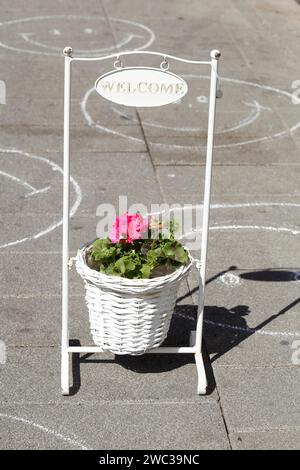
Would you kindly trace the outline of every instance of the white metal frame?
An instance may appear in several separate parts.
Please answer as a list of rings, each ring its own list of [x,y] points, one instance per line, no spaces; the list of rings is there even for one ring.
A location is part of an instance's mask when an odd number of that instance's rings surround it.
[[[202,354],[203,317],[208,239],[210,205],[213,147],[215,119],[216,98],[219,93],[218,70],[218,61],[221,54],[217,49],[210,52],[211,61],[189,60],[163,53],[148,51],[133,51],[112,54],[102,57],[72,57],[72,47],[66,47],[63,52],[65,57],[64,102],[64,167],[63,210],[63,245],[62,268],[62,338],[61,361],[61,383],[63,395],[68,395],[70,387],[69,378],[69,354],[76,353],[97,353],[106,352],[96,346],[91,347],[79,346],[74,347],[69,345],[68,317],[69,313],[69,241],[70,179],[70,110],[71,88],[71,63],[77,61],[101,61],[109,59],[119,60],[120,56],[143,54],[159,56],[166,60],[168,58],[176,61],[200,65],[209,65],[211,69],[208,123],[205,181],[203,209],[203,216],[201,250],[201,259],[199,273],[199,295],[196,331],[191,332],[189,347],[159,347],[146,353],[173,353],[194,354],[198,377],[197,394],[206,394],[207,381]]]

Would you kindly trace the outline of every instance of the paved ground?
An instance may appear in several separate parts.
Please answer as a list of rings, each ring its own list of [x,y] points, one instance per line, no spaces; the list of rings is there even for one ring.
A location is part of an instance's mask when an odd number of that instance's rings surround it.
[[[0,149],[1,207],[1,338],[7,345],[7,363],[0,366],[0,448],[96,448],[207,449],[300,448],[299,370],[294,340],[299,340],[299,252],[300,214],[299,105],[293,103],[291,93],[297,92],[299,45],[300,7],[295,0],[171,1],[57,1],[46,2],[14,0],[2,7],[0,34],[1,79],[7,84],[7,104],[0,107],[2,144]],[[218,103],[212,213],[206,306],[205,343],[208,354],[209,394],[203,398],[195,395],[196,378],[193,360],[183,357],[103,358],[88,356],[73,359],[74,384],[71,397],[60,396],[60,337],[61,271],[62,121],[63,61],[59,51],[68,44],[79,54],[102,54],[116,48],[149,48],[206,60],[210,49],[218,48],[223,52],[220,67],[224,96]],[[86,69],[76,64],[73,88],[72,198],[73,210],[71,245],[73,251],[83,242],[94,237],[97,205],[102,202],[117,203],[118,194],[128,195],[129,203],[179,202],[196,204],[202,201],[208,70],[172,65],[172,69],[190,80],[190,93],[180,106],[138,113],[113,107],[89,91],[102,69],[98,64]],[[184,343],[195,320],[195,276],[190,276],[189,285],[183,284],[170,337]],[[72,339],[90,344],[81,280],[72,272],[71,287]]]

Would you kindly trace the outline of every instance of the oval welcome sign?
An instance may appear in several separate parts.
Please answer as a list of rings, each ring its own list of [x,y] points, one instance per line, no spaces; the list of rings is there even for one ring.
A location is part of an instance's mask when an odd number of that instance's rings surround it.
[[[162,106],[176,101],[183,97],[188,91],[187,83],[180,77],[170,72],[165,70],[147,67],[129,67],[112,71],[105,74],[98,78],[95,83],[95,89],[101,96],[113,102],[127,106],[140,107],[151,107]]]

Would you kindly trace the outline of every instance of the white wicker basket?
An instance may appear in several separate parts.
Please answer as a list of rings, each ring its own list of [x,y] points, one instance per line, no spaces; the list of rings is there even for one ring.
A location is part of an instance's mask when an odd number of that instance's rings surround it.
[[[179,285],[182,279],[187,276],[191,268],[193,259],[189,254],[189,262],[186,266],[182,266],[171,274],[151,279],[130,279],[106,275],[88,267],[86,263],[86,252],[87,246],[78,251],[76,259],[76,270],[84,280],[86,291],[85,299],[88,306],[91,333],[95,344],[105,350],[118,354],[139,355],[144,353],[148,350],[159,346],[167,336],[176,301]]]

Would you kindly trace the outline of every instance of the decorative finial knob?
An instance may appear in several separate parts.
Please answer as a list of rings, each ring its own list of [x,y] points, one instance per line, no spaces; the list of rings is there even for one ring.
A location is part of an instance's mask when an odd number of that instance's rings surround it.
[[[211,58],[219,59],[221,55],[221,52],[219,50],[215,49],[213,50],[212,50],[210,54]]]
[[[63,49],[63,53],[66,57],[67,56],[71,57],[73,52],[73,51],[72,47],[68,46]]]

